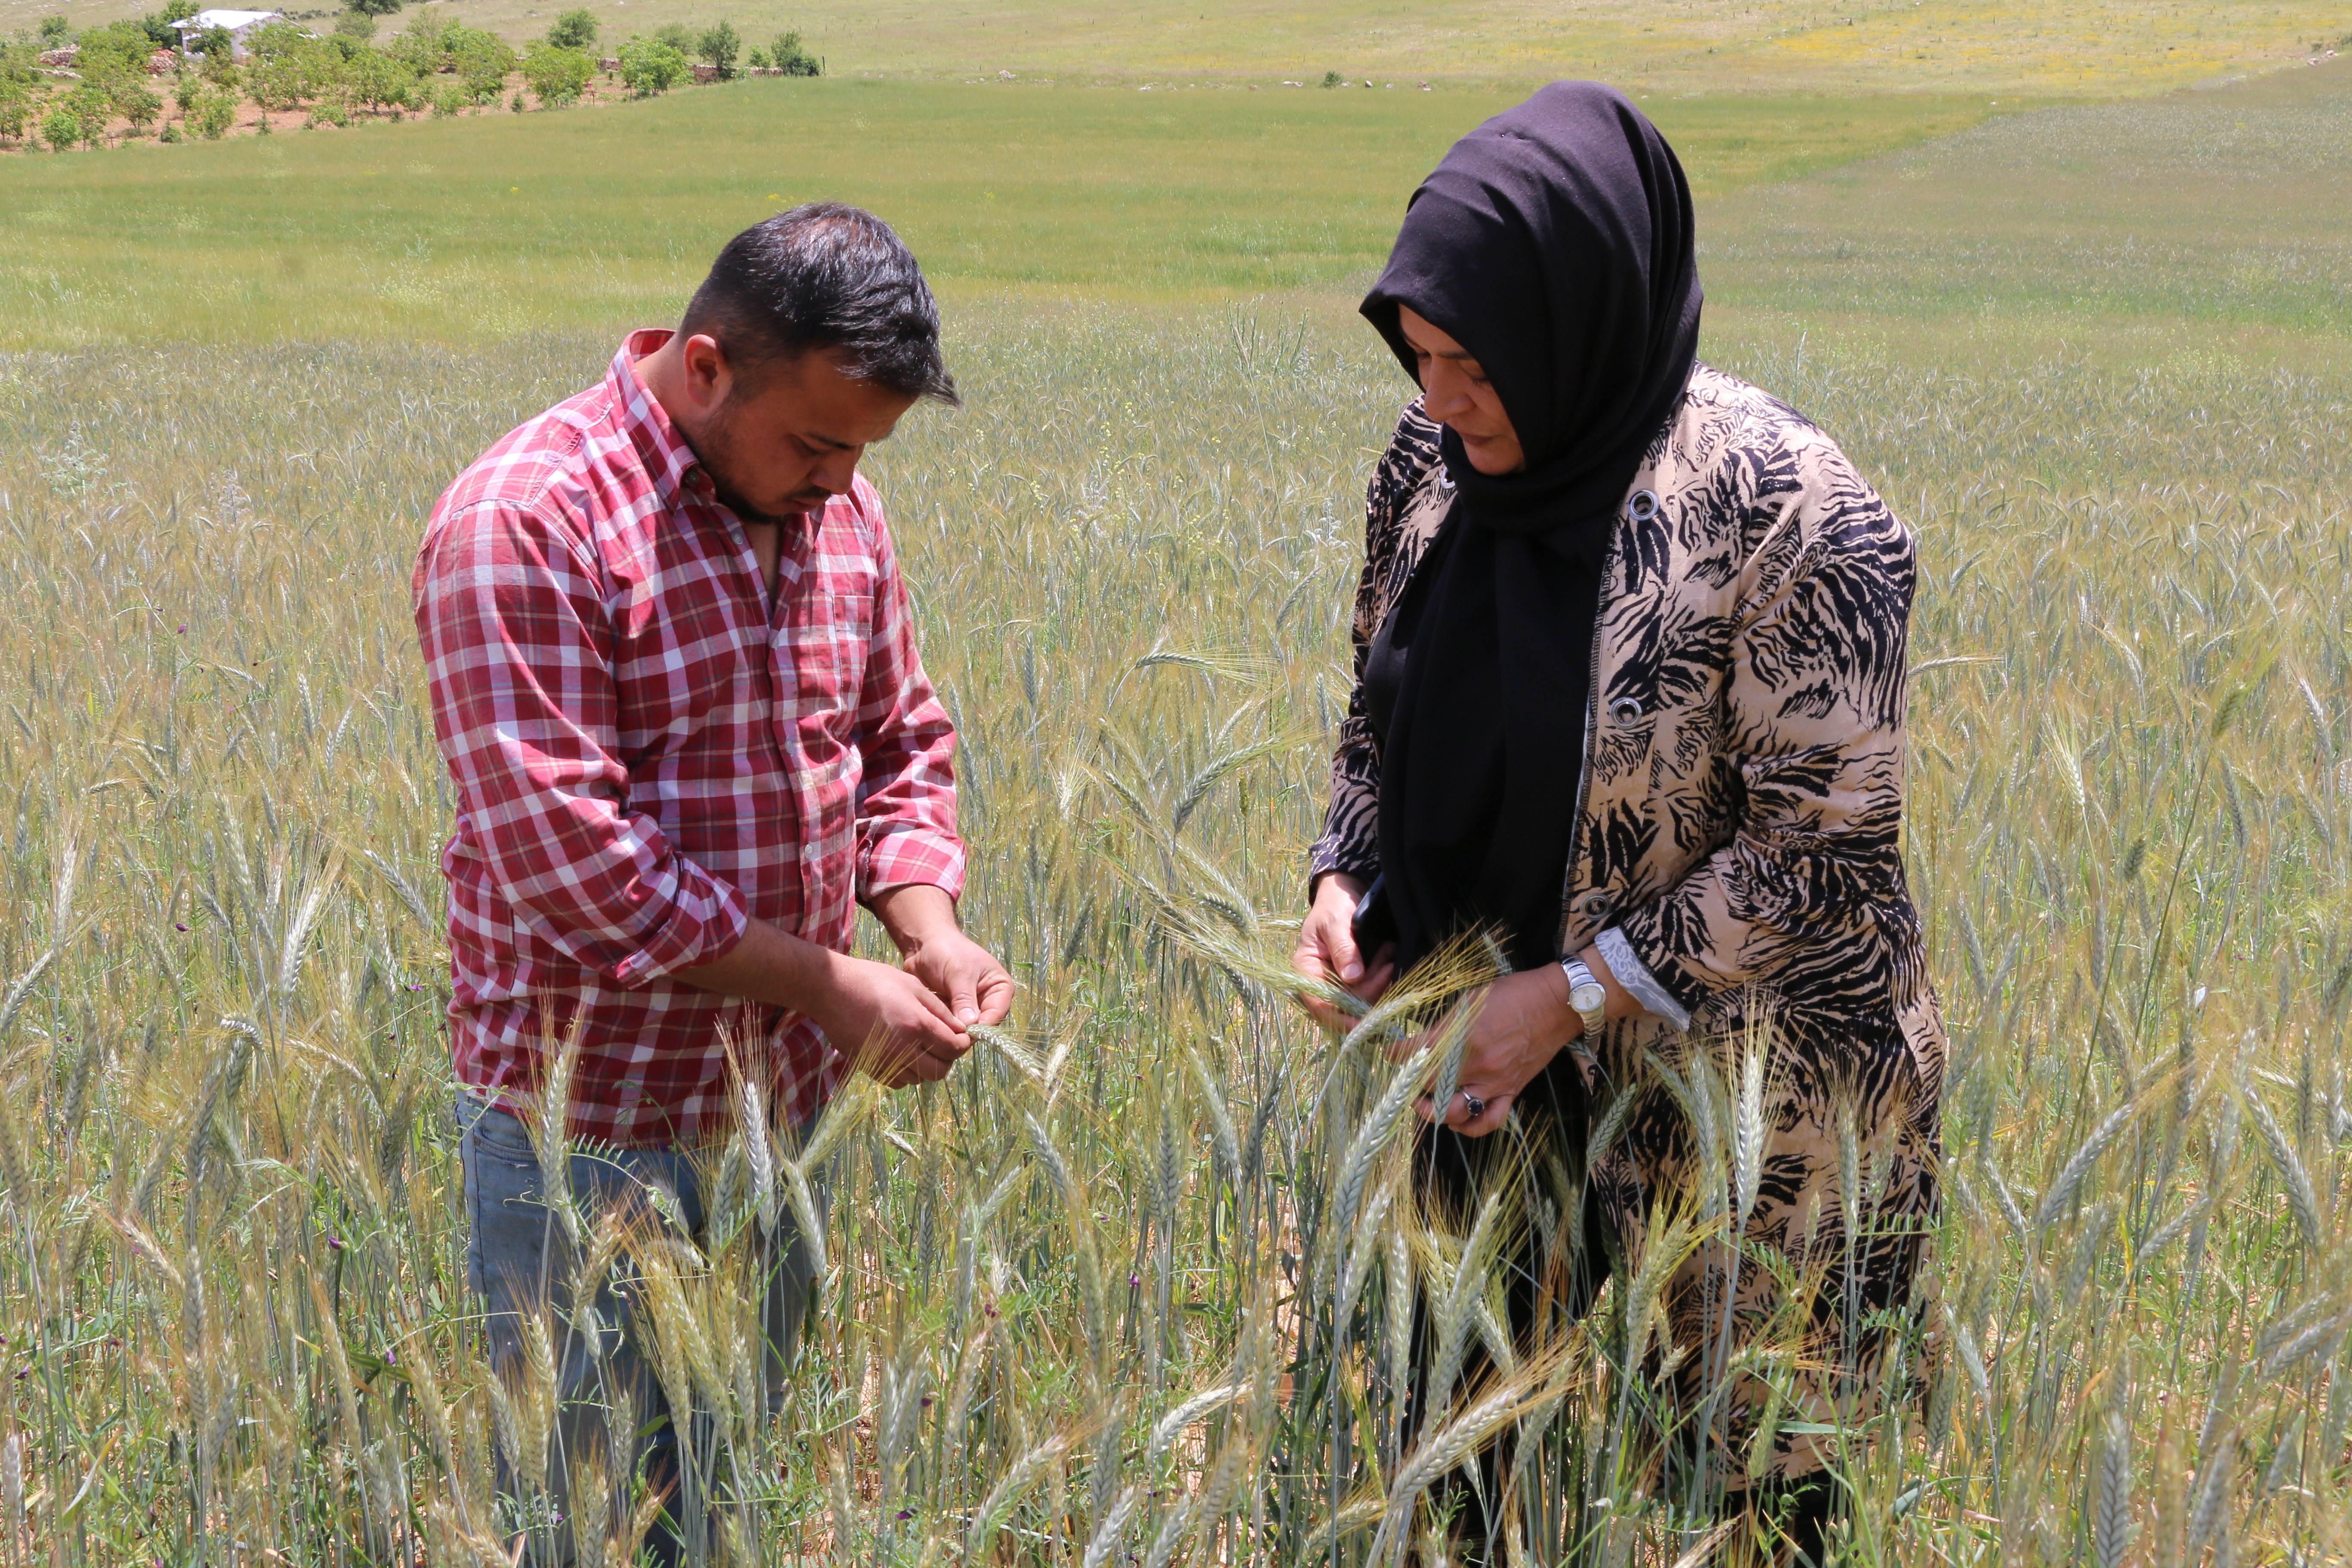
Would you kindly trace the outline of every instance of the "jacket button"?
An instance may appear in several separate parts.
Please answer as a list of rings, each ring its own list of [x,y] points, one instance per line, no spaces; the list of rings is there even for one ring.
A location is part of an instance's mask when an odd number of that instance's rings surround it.
[[[1652,520],[1659,511],[1659,502],[1654,491],[1641,489],[1633,493],[1627,503],[1627,513],[1636,522],[1646,522]]]
[[[1621,697],[1611,703],[1609,711],[1612,720],[1621,725],[1629,726],[1634,723],[1642,717],[1643,710],[1642,703],[1637,700],[1631,697]]]
[[[1606,917],[1613,904],[1613,896],[1605,890],[1591,892],[1582,899],[1583,911],[1588,919],[1597,921]]]

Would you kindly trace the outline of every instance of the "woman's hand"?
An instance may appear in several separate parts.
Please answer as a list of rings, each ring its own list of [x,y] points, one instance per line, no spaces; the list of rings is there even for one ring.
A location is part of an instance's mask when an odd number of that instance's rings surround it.
[[[1567,978],[1558,964],[1549,963],[1497,980],[1487,988],[1464,1051],[1457,1093],[1441,1109],[1424,1095],[1415,1106],[1423,1120],[1437,1121],[1465,1137],[1483,1137],[1507,1123],[1515,1097],[1582,1030],[1581,1020],[1570,1005]],[[1391,1057],[1402,1061],[1424,1041],[1417,1037],[1391,1047]]]
[[[1306,977],[1337,984],[1369,1005],[1377,1001],[1394,979],[1393,946],[1385,944],[1370,957],[1369,965],[1358,948],[1353,931],[1353,914],[1367,888],[1361,880],[1344,873],[1329,872],[1319,880],[1308,915],[1303,922],[1292,957],[1293,968]],[[1327,1029],[1343,1033],[1355,1022],[1342,1009],[1303,993],[1299,998],[1313,1017]]]

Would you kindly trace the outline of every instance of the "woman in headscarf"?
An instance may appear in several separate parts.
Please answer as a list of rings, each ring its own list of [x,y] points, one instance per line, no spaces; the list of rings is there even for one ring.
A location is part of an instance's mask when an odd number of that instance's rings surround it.
[[[1906,625],[1914,587],[1913,539],[1829,437],[1779,400],[1696,359],[1701,304],[1686,180],[1660,132],[1615,89],[1563,81],[1463,138],[1414,195],[1390,261],[1360,309],[1423,391],[1404,410],[1368,489],[1368,557],[1354,610],[1357,685],[1340,736],[1297,967],[1374,998],[1402,971],[1465,933],[1493,934],[1510,971],[1486,991],[1450,1100],[1429,1104],[1414,1162],[1425,1205],[1463,1215],[1508,1160],[1552,1233],[1528,1235],[1510,1261],[1514,1328],[1523,1338],[1582,1311],[1611,1268],[1630,1279],[1660,1206],[1687,1202],[1720,1226],[1666,1286],[1665,1485],[1704,1506],[1768,1514],[1780,1542],[1818,1560],[1832,1494],[1830,1427],[1853,1428],[1913,1386],[1946,1044],[1901,860]],[[1685,1105],[1707,1059],[1719,1084],[1769,1037],[1760,1151],[1708,1159]],[[1456,1527],[1474,1559],[1486,1549],[1493,1487],[1465,1487]]]

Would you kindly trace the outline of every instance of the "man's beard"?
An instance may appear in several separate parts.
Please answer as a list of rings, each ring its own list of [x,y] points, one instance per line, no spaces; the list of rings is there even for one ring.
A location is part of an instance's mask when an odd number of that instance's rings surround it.
[[[737,469],[736,424],[729,399],[702,430],[690,437],[689,444],[713,486],[715,497],[746,524],[783,526],[822,510],[830,497],[828,492],[813,489],[792,499],[787,510],[769,511],[751,503],[730,482],[730,475]]]

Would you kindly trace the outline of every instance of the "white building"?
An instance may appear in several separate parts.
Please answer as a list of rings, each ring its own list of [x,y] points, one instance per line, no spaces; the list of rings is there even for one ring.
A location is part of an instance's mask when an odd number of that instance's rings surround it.
[[[195,53],[192,47],[196,37],[215,27],[225,29],[230,34],[234,55],[241,59],[246,54],[246,37],[255,28],[286,19],[281,12],[220,9],[207,9],[172,24],[181,36],[181,46],[184,55]]]

